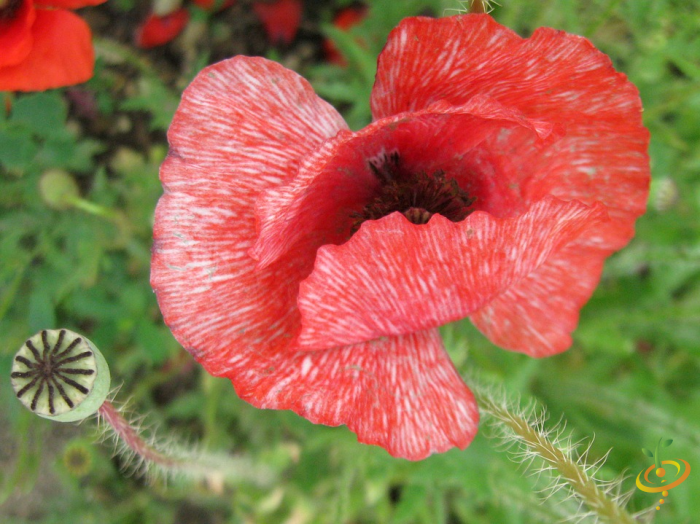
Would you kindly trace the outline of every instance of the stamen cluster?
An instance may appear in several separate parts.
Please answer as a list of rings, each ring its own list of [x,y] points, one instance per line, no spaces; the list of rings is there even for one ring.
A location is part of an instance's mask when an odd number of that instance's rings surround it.
[[[0,23],[7,21],[12,19],[17,11],[21,6],[23,0],[0,0]]]
[[[443,170],[438,170],[430,175],[425,172],[407,173],[400,168],[400,158],[398,153],[393,153],[377,161],[369,161],[369,167],[382,184],[379,194],[359,213],[354,213],[353,232],[358,229],[362,222],[381,218],[397,211],[401,212],[409,221],[417,225],[426,224],[433,215],[437,213],[454,222],[458,222],[464,219],[473,211],[471,207],[475,200],[462,189],[454,178],[448,178]]]

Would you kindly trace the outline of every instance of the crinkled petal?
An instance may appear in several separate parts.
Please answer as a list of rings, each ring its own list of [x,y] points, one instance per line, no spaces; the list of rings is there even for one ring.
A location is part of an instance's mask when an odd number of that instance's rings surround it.
[[[35,20],[35,11],[33,4],[30,0],[23,0],[21,5],[19,6],[10,19],[0,19],[0,59],[0,91],[9,90],[11,89],[4,87],[4,67],[11,66],[19,63],[26,58],[31,50],[33,39],[31,28]]]
[[[516,218],[497,218],[483,211],[476,211],[460,222],[456,223],[435,214],[426,225],[413,225],[403,215],[396,213],[375,221],[367,221],[349,241],[340,246],[325,246],[318,250],[313,273],[300,284],[299,307],[302,317],[302,329],[298,341],[298,347],[316,350],[436,327],[468,316],[531,275],[549,259],[567,245],[578,240],[587,230],[596,229],[607,217],[602,205],[590,207],[575,201],[566,202],[547,197]],[[538,347],[532,347],[531,352],[541,351]]]
[[[391,33],[378,61],[378,71],[371,101],[375,120],[403,112],[420,110],[441,99],[460,106],[476,95],[485,95],[496,99],[504,105],[517,108],[529,116],[563,122],[600,120],[641,122],[641,103],[636,89],[623,74],[615,71],[609,58],[598,50],[585,38],[549,28],[538,28],[529,39],[523,39],[510,29],[497,23],[489,15],[465,15],[437,19],[417,17],[404,19]]]
[[[88,80],[93,75],[94,57],[90,29],[84,21],[72,12],[61,10],[37,9],[36,18],[31,30],[34,38],[30,53],[18,64],[0,69],[0,90],[21,91],[36,91],[81,83]]]
[[[239,355],[273,353],[286,346],[299,326],[296,298],[298,283],[311,270],[315,253],[298,251],[264,271],[254,271],[255,261],[246,255],[256,236],[254,203],[261,191],[288,181],[295,175],[300,162],[311,150],[346,126],[339,114],[329,105],[316,96],[309,84],[297,74],[273,62],[260,58],[237,57],[208,67],[201,72],[186,91],[169,131],[171,151],[160,171],[165,192],[156,209],[151,280],[166,322],[178,340],[214,374],[229,359]]]
[[[466,15],[439,19],[411,18],[404,20],[392,33],[379,59],[377,77],[371,100],[374,117],[378,119],[408,111],[422,110],[439,99],[459,106],[477,95],[484,95],[523,112],[527,117],[546,120],[565,129],[567,137],[541,158],[531,183],[534,188],[530,203],[549,193],[566,200],[577,199],[585,203],[601,202],[606,205],[613,220],[605,231],[599,232],[588,240],[601,248],[619,249],[632,237],[634,220],[645,211],[649,183],[648,134],[641,121],[641,102],[636,89],[624,75],[615,71],[608,57],[599,51],[585,38],[546,28],[537,29],[529,39],[523,39],[486,15]]]
[[[534,175],[528,180],[523,192],[527,201],[535,201],[548,194],[564,199],[576,199],[586,203],[600,202],[605,205],[612,220],[597,231],[591,231],[585,242],[600,249],[617,250],[625,246],[634,235],[634,222],[646,209],[650,179],[649,157],[647,152],[648,136],[647,130],[634,124],[599,122],[590,123],[567,127],[566,136],[542,153],[533,169]]]
[[[56,8],[73,10],[85,7],[98,5],[107,1],[105,0],[34,0],[35,6],[40,7]]]
[[[534,272],[518,284],[509,288],[485,306],[470,316],[475,325],[495,344],[504,348],[525,353],[534,357],[545,357],[561,352],[571,345],[571,334],[577,325],[581,308],[590,297],[599,281],[605,259],[611,252],[574,244],[566,246],[551,256]]]
[[[520,191],[532,170],[537,154],[556,137],[551,125],[524,118],[521,114],[485,97],[474,97],[468,104],[457,107],[438,102],[423,112],[399,115],[376,122],[356,133],[342,133],[325,144],[301,166],[298,176],[288,185],[270,189],[258,203],[257,209],[260,219],[260,235],[251,253],[264,267],[281,257],[300,242],[314,250],[328,243],[341,244],[350,236],[354,221],[352,215],[361,211],[376,195],[380,187],[379,182],[369,165],[371,161],[393,151],[399,154],[401,164],[407,171],[433,173],[439,170],[454,178],[470,196],[476,198],[475,209],[481,209],[498,216],[512,216],[526,210]]]
[[[267,355],[249,351],[240,351],[218,367],[217,374],[231,378],[239,396],[260,408],[289,409],[313,422],[333,426],[345,424],[357,435],[360,442],[379,445],[394,456],[415,460],[456,447],[463,449],[468,446],[477,431],[478,413],[474,397],[455,370],[436,329],[320,352],[273,354]]]

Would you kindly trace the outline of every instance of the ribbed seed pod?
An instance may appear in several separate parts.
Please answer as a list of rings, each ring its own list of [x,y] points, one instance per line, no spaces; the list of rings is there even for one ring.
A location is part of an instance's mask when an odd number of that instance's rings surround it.
[[[55,421],[68,422],[80,420],[96,412],[106,399],[110,386],[110,373],[105,359],[91,341],[81,335],[65,329],[59,330],[43,330],[27,340],[14,357],[11,378],[12,385],[17,396],[26,407],[38,415]]]

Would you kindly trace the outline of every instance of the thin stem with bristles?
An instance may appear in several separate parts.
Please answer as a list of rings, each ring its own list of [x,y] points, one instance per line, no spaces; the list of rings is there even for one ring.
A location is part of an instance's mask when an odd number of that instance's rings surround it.
[[[470,6],[468,10],[469,13],[478,14],[490,13],[493,9],[491,0],[470,0]]]
[[[565,450],[547,438],[551,431],[544,430],[539,423],[532,424],[523,410],[511,410],[505,400],[499,401],[486,387],[478,385],[474,391],[481,413],[490,418],[492,423],[499,426],[512,434],[511,441],[516,441],[523,447],[522,451],[529,457],[538,457],[545,462],[545,469],[557,472],[560,477],[568,486],[572,496],[585,504],[598,521],[613,524],[634,524],[635,520],[625,509],[618,504],[618,498],[610,498],[607,493],[600,488],[598,482],[586,472],[592,467],[585,467],[572,457],[569,443],[564,446]],[[561,430],[555,434],[561,437]]]
[[[471,6],[469,10],[470,13],[480,14],[485,13],[487,12],[485,2],[482,0],[471,0]]]
[[[152,463],[164,469],[169,470],[175,467],[183,465],[183,460],[169,457],[152,447],[144,440],[140,436],[136,430],[119,412],[109,401],[105,401],[98,411],[99,416],[113,429],[115,433],[128,448],[139,457],[148,463]]]
[[[137,420],[131,420],[123,415],[123,408],[118,408],[108,400],[104,402],[97,412],[101,424],[101,428],[107,438],[110,436],[115,440],[117,452],[121,455],[126,468],[135,460],[134,469],[140,472],[146,472],[152,475],[175,476],[179,475],[206,481],[211,484],[219,484],[225,480],[253,482],[260,485],[267,485],[273,480],[274,474],[266,468],[257,466],[244,457],[232,457],[225,455],[213,455],[178,446],[159,443],[154,437],[144,438]]]

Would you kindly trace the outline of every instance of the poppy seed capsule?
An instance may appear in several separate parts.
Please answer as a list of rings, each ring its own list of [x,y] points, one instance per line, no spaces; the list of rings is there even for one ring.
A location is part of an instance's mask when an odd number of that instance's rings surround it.
[[[81,420],[95,413],[106,399],[110,386],[110,372],[104,357],[90,340],[69,330],[43,330],[27,340],[14,357],[11,375],[12,386],[19,400],[29,409],[41,417],[62,422],[69,422]]]
[[[57,210],[65,210],[70,208],[80,196],[78,185],[72,176],[64,170],[57,169],[53,169],[45,172],[39,180],[39,191],[43,201],[47,204],[48,207]]]

